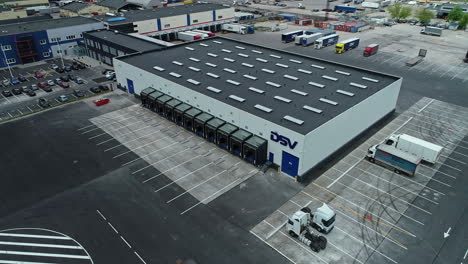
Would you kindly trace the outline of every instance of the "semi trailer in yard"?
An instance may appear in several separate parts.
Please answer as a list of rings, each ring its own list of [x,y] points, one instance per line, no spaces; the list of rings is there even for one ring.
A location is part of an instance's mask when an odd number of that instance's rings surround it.
[[[302,45],[304,46],[308,46],[314,44],[316,40],[323,36],[321,33],[314,33],[316,34],[308,35],[304,36],[302,39]]]
[[[431,35],[435,36],[439,36],[439,38],[442,34],[442,29],[440,28],[427,26],[422,29],[421,30],[421,34]]]
[[[363,56],[366,57],[376,54],[379,48],[379,45],[377,44],[371,44],[367,46],[366,46],[363,53]]]
[[[282,42],[289,43],[287,42],[291,42],[295,40],[295,36],[296,37],[300,35],[303,35],[304,31],[302,30],[296,30],[298,31],[293,31],[285,33],[282,34],[281,37]]]
[[[308,35],[303,34],[301,35],[296,36],[294,40],[296,45],[302,45],[302,39],[306,36]]]
[[[353,7],[341,5],[338,5],[334,7],[334,11],[336,12],[343,11],[341,12],[353,13],[357,11],[356,7]]]
[[[314,43],[315,49],[320,49],[328,46],[333,45],[337,43],[339,38],[339,35],[335,34],[334,34],[327,36],[318,38]]]
[[[210,31],[196,30],[192,30],[192,32],[202,33],[208,35],[208,37],[212,37],[216,36],[216,34]]]
[[[397,174],[404,173],[410,176],[414,176],[417,168],[421,161],[421,158],[407,153],[396,148],[392,146],[384,144],[379,144],[373,146],[369,148],[367,155],[368,160],[373,163],[377,163],[390,168]]]
[[[405,134],[394,134],[385,139],[385,145],[392,146],[406,153],[416,156],[422,160],[434,164],[437,160],[441,153],[443,147],[409,135]]]
[[[353,49],[359,46],[360,39],[358,38],[353,38],[346,40],[336,44],[336,53],[340,54],[351,49]]]
[[[244,25],[236,24],[223,24],[222,27],[222,31],[228,32],[232,32],[242,34],[246,34],[248,33],[248,29]]]
[[[177,32],[178,38],[179,39],[185,41],[191,41],[198,40],[202,38],[199,34],[187,32],[179,32],[178,34]]]

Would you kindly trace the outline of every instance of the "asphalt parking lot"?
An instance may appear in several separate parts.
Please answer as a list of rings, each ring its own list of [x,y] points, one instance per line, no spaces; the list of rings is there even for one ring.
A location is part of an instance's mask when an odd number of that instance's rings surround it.
[[[467,115],[468,109],[427,98],[424,98],[384,127],[376,134],[350,153],[250,231],[293,263],[429,263],[433,259],[438,263],[456,263],[447,261],[446,256],[439,256],[440,251],[448,250],[458,255],[451,260],[461,260],[467,248],[465,244],[456,242],[449,245],[445,244],[443,233],[448,230],[462,234],[466,231],[462,221],[463,212],[454,210],[452,206],[463,204],[468,196],[461,185],[467,184],[463,172],[468,166],[468,142],[465,136],[468,123]],[[414,177],[398,175],[392,171],[363,159],[369,147],[379,143],[392,133],[406,133],[442,145],[444,149],[438,161],[434,165],[426,164],[420,165]],[[287,234],[284,224],[288,216],[306,205],[313,209],[319,207],[324,203],[329,204],[337,214],[335,230],[326,235],[329,243],[326,250],[316,253]],[[427,251],[425,256],[418,255],[419,251],[430,247],[432,252]],[[446,210],[444,206],[452,207],[452,211]]]

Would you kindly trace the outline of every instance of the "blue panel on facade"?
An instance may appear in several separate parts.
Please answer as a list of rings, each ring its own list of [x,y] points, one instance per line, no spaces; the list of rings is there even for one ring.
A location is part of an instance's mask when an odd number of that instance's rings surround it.
[[[134,94],[134,85],[133,80],[127,79],[127,83],[128,91],[130,94]]]
[[[162,30],[161,21],[158,17],[157,22],[157,30],[160,31]]]
[[[27,63],[38,61],[45,59],[52,58],[52,53],[50,48],[50,44],[48,40],[48,36],[46,31],[39,31],[35,32],[9,35],[4,36],[0,36],[0,42],[3,46],[7,46],[8,48],[5,52],[6,58],[11,62],[10,66],[18,64],[22,64]],[[3,54],[1,54],[0,64],[0,68],[7,67]]]
[[[216,21],[216,12],[214,9],[212,12],[213,17],[213,21]]]
[[[187,14],[187,24],[188,26],[192,24],[191,23],[190,14]]]
[[[299,158],[287,152],[283,151],[282,154],[282,161],[281,170],[285,173],[289,175],[294,177],[298,175]]]
[[[274,153],[270,152],[269,153],[269,159],[267,159],[271,162],[274,162]]]

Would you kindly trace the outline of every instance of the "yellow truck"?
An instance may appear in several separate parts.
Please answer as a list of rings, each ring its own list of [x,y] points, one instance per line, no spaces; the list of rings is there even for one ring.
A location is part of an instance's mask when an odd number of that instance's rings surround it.
[[[336,47],[336,53],[340,54],[351,49],[353,49],[359,46],[360,39],[358,38],[353,38],[337,43],[335,49]]]

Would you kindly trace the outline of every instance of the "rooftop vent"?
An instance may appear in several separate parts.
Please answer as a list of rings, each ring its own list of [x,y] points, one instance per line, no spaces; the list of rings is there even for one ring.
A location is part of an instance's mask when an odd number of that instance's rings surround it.
[[[325,67],[313,64],[312,63],[311,67],[318,68],[319,69],[323,69],[321,70],[325,69]]]
[[[276,55],[272,54],[270,54],[270,57],[277,58],[277,59],[281,59],[281,56]]]
[[[181,77],[181,75],[174,72],[170,72],[169,74],[174,77],[179,78]]]
[[[232,63],[233,62],[235,62],[235,60],[230,58],[224,58],[224,60],[225,60]]]
[[[298,69],[298,72],[301,72],[307,74],[312,74],[312,72],[307,70],[302,69]]]
[[[318,114],[322,113],[323,111],[321,110],[310,106],[304,105],[303,108],[310,111],[314,112]]]
[[[234,85],[239,86],[240,84],[241,83],[231,80],[228,79],[226,82],[227,82]]]
[[[283,75],[283,77],[291,80],[298,81],[296,80],[300,79],[294,76],[288,75]]]
[[[233,74],[237,72],[236,71],[228,68],[226,68],[222,69],[225,71]]]
[[[185,47],[185,49],[192,51],[196,50],[195,49],[191,47]]]
[[[337,90],[336,92],[341,94],[346,95],[351,97],[354,96],[354,93],[349,92],[342,90]]]
[[[290,66],[283,64],[277,63],[275,65],[283,68],[287,68]]]
[[[221,49],[221,51],[228,53],[232,53],[232,51],[230,50],[225,49]]]
[[[307,93],[299,90],[293,89],[292,89],[291,92],[304,96],[306,96],[309,94]]]
[[[238,53],[238,57],[239,56],[247,58],[249,57],[249,55],[241,53]]]
[[[274,99],[287,103],[289,103],[293,101],[291,100],[290,99],[279,96],[274,96]]]
[[[221,43],[223,42],[219,41],[214,40],[213,42],[217,44],[223,44]]]
[[[240,64],[246,67],[253,68],[254,66],[254,65],[246,63],[244,63]]]
[[[253,80],[257,80],[257,77],[245,74],[244,76],[243,74],[243,77]]]
[[[164,71],[165,69],[161,67],[157,66],[154,66],[153,68],[159,71]]]
[[[327,103],[332,105],[336,105],[334,106],[338,105],[338,103],[334,101],[328,99],[322,98],[318,99],[322,102]]]
[[[322,75],[322,78],[333,81],[337,81],[339,79],[337,78],[325,75]]]
[[[216,93],[220,93],[221,91],[221,90],[210,86],[209,85],[206,89]]]
[[[188,67],[190,70],[198,72],[201,70],[199,68],[191,67]]]
[[[258,54],[262,54],[263,52],[257,50],[253,50],[251,51]]]
[[[198,44],[201,46],[208,47],[210,45],[203,43]]]
[[[201,83],[197,81],[192,79],[189,79],[186,81],[195,85],[199,85]]]
[[[302,61],[291,59],[289,59],[289,61],[295,63],[302,64]]]
[[[367,86],[351,82],[352,83],[348,83],[352,86],[357,87],[362,89],[366,89],[367,87]]]
[[[229,98],[235,100],[239,102],[243,102],[246,100],[243,98],[239,97],[235,95],[229,95]]]
[[[177,61],[172,61],[172,63],[177,65],[181,66],[185,65],[181,62]]]
[[[380,81],[378,80],[366,77],[362,77],[362,79],[368,81],[377,83]]]
[[[275,73],[275,71],[264,68],[261,69],[261,70],[268,73],[273,74]]]
[[[208,63],[204,63],[208,66],[213,67],[217,67],[217,65],[216,64]]]
[[[269,113],[273,111],[271,108],[266,107],[259,104],[257,104],[254,106],[257,110],[258,109],[265,112]]]
[[[313,82],[309,82],[308,84],[316,87],[323,88],[325,87],[325,85]]]
[[[347,76],[351,75],[351,73],[337,70],[335,72],[339,74],[346,75]]]
[[[200,60],[192,57],[190,57],[189,60],[196,62],[200,62]]]
[[[271,86],[273,86],[277,88],[281,87],[281,85],[273,82],[268,81],[265,83]]]
[[[293,117],[288,115],[284,116],[284,118],[285,119],[298,125],[302,125],[304,122],[304,121]]]
[[[266,63],[269,61],[261,58],[256,58],[256,60],[261,62]]]
[[[219,78],[219,76],[215,74],[211,73],[207,73],[205,74],[213,78],[217,78],[215,79]]]
[[[253,87],[249,87],[248,89],[252,91],[257,93],[262,94],[264,93],[264,91]]]
[[[235,46],[235,48],[243,50],[245,50],[245,48],[240,46]]]
[[[218,55],[211,53],[207,53],[208,56],[214,57],[218,57]]]

